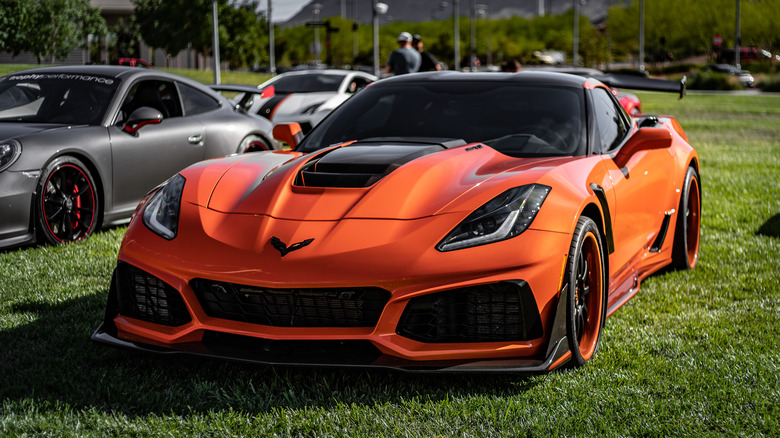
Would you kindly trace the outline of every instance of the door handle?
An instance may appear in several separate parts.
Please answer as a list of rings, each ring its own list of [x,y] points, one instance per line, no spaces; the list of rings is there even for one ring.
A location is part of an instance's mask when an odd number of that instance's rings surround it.
[[[202,144],[204,138],[203,134],[196,134],[188,137],[188,142],[192,144]]]

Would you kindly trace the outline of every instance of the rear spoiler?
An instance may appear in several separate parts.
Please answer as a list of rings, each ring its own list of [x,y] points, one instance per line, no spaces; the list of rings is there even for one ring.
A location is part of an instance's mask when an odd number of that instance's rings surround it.
[[[685,76],[679,81],[648,78],[631,75],[619,74],[605,74],[592,77],[610,87],[652,91],[670,92],[679,93],[680,100],[685,96],[687,79]]]
[[[236,104],[236,108],[244,112],[251,106],[255,95],[258,94],[263,98],[273,97],[275,93],[274,86],[269,86],[262,89],[255,86],[238,84],[210,84],[208,85],[212,90],[219,91],[223,91],[244,93],[244,94],[240,101]]]

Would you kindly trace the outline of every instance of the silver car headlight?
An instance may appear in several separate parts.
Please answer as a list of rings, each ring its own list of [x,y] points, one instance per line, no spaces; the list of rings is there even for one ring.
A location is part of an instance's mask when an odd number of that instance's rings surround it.
[[[448,251],[477,246],[509,239],[522,233],[530,226],[540,209],[551,188],[540,184],[531,184],[510,189],[497,196],[473,212],[445,237],[435,248],[440,251]]]
[[[170,241],[177,236],[179,215],[183,189],[186,181],[184,177],[178,174],[170,179],[153,194],[150,197],[145,204],[142,219],[147,228],[156,234]]]
[[[7,140],[0,143],[0,171],[4,170],[11,166],[18,158],[21,154],[21,144],[14,140]]]

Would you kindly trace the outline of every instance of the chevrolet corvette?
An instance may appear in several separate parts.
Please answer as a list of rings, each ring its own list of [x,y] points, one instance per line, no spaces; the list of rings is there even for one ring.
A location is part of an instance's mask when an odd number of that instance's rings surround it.
[[[415,371],[544,372],[565,366],[581,366],[593,361],[608,317],[638,292],[642,279],[666,266],[692,270],[698,260],[701,196],[698,156],[675,118],[664,114],[630,118],[609,88],[613,86],[684,92],[684,83],[604,75],[603,81],[558,73],[477,73],[435,72],[405,75],[376,82],[346,102],[303,138],[298,124],[277,125],[273,133],[292,150],[255,153],[202,162],[184,170],[150,193],[139,205],[122,242],[109,293],[104,320],[92,335],[94,341],[136,350],[209,356],[265,364],[378,367]]]

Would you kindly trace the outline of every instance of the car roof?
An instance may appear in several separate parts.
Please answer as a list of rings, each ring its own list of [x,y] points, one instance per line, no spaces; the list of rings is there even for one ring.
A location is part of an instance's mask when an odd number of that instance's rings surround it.
[[[308,69],[310,70],[289,71],[281,74],[275,77],[286,76],[315,75],[323,75],[325,74],[346,76],[352,74],[357,74],[371,76],[370,74],[364,72],[353,70],[326,69],[325,69]]]
[[[145,69],[131,66],[109,65],[96,64],[94,65],[85,65],[53,66],[36,68],[18,71],[10,74],[16,75],[25,74],[48,74],[56,73],[60,74],[64,73],[71,74],[96,75],[121,79],[130,79],[136,77],[164,78],[177,81],[184,82],[190,85],[196,85],[201,86],[202,84],[188,78],[156,69]]]
[[[517,73],[489,72],[476,73],[470,72],[440,71],[442,72],[433,72],[417,73],[394,76],[377,82],[376,84],[391,84],[434,81],[439,82],[508,82],[526,84],[577,87],[582,87],[588,79],[581,76],[557,72],[535,71],[522,71]]]

